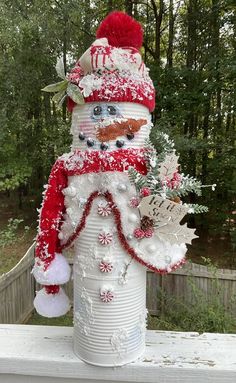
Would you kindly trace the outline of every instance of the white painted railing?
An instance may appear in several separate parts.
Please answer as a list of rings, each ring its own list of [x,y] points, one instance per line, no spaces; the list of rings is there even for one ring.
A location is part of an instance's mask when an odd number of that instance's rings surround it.
[[[142,359],[123,367],[111,368],[106,368],[91,366],[81,361],[74,355],[72,347],[72,337],[73,329],[69,327],[55,327],[20,325],[5,325],[0,325],[0,383],[112,383],[119,382],[126,383],[130,382],[149,383],[179,383],[183,382],[190,383],[236,383],[236,334],[207,334],[172,332],[154,331],[147,331],[146,346],[146,353]]]

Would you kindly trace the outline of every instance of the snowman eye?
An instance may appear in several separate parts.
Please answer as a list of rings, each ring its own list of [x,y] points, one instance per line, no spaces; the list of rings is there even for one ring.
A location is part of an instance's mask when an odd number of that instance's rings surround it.
[[[116,115],[117,113],[116,107],[112,106],[107,106],[107,110],[110,116],[111,115]]]
[[[93,111],[93,115],[96,116],[100,116],[102,114],[102,110],[101,106],[97,106],[95,107],[94,107]]]

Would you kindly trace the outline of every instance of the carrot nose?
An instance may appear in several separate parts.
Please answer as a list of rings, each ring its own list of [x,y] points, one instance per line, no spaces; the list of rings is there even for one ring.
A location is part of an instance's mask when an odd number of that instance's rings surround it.
[[[129,134],[133,134],[139,131],[141,127],[142,126],[146,124],[147,124],[147,120],[143,119],[127,119],[127,120],[119,122],[115,122],[105,127],[98,127],[96,130],[96,135],[97,139],[101,142],[107,142],[115,139],[120,136],[123,136]]]

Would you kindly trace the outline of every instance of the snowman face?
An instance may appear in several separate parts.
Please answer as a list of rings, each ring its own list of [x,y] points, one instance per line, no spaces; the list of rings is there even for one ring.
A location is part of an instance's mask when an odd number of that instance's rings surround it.
[[[76,106],[73,111],[72,120],[71,132],[73,136],[73,140],[72,149],[89,150],[94,150],[111,151],[128,148],[142,148],[145,144],[145,140],[148,138],[152,124],[149,110],[144,106],[139,104],[127,102],[116,103],[95,102]]]

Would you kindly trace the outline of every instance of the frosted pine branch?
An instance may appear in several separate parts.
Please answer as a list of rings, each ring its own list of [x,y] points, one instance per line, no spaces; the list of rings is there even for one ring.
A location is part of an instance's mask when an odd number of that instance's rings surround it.
[[[129,179],[132,184],[134,184],[137,190],[140,191],[142,188],[143,187],[147,185],[147,181],[146,177],[141,174],[135,169],[133,167],[129,167],[128,172]]]
[[[186,206],[189,210],[188,209],[188,214],[199,214],[208,212],[208,210],[209,210],[207,206],[196,204],[185,204],[182,206]]]

